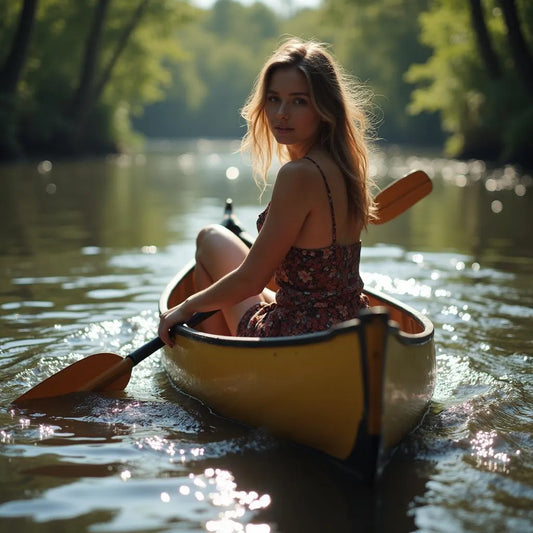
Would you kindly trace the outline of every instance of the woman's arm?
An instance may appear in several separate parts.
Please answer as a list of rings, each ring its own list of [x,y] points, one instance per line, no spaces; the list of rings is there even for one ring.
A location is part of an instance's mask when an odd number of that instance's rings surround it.
[[[159,327],[159,335],[165,343],[172,344],[168,331],[174,324],[186,322],[193,313],[215,310],[229,307],[251,296],[261,293],[297,238],[313,205],[313,187],[308,183],[314,181],[309,175],[309,166],[300,161],[296,161],[287,164],[280,169],[273,191],[270,208],[264,224],[254,244],[243,262],[239,267],[205,289],[196,293],[177,306],[169,310],[162,315]]]

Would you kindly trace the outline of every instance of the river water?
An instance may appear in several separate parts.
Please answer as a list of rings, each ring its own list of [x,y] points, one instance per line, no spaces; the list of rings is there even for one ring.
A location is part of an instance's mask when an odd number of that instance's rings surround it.
[[[280,441],[265,432],[220,419],[203,406],[172,388],[155,354],[135,368],[127,390],[116,395],[84,394],[41,402],[23,410],[10,404],[14,398],[65,366],[89,354],[108,351],[126,355],[155,336],[159,294],[175,272],[193,256],[195,235],[204,224],[220,220],[225,198],[233,197],[237,215],[251,233],[263,202],[233,141],[154,142],[144,154],[67,162],[0,166],[0,382],[0,528],[12,532],[192,532],[205,531],[263,533],[383,531],[388,532],[524,532],[533,530],[533,402],[532,341],[533,309],[533,189],[531,177],[513,167],[491,168],[479,161],[466,163],[391,149],[373,155],[373,171],[382,186],[411,169],[422,168],[434,179],[434,192],[407,213],[384,225],[371,227],[363,239],[362,274],[366,285],[385,291],[427,314],[436,326],[438,381],[431,408],[421,427],[400,445],[376,486],[370,488],[324,459]]]

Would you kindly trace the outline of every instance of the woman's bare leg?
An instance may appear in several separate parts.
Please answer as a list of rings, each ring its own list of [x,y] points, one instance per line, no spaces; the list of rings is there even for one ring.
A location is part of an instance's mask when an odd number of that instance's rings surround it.
[[[222,312],[219,312],[204,321],[196,327],[204,332],[219,335],[230,335],[230,330]],[[197,290],[201,290],[211,285],[213,281],[201,263],[200,264],[197,257],[194,274]]]
[[[218,225],[211,225],[201,230],[197,238],[195,278],[198,291],[207,287],[230,272],[238,268],[245,258],[248,252],[248,248],[238,237],[225,227]],[[234,335],[242,315],[254,304],[261,301],[265,301],[265,297],[261,294],[249,298],[229,308],[223,310],[202,323],[202,329],[207,332],[215,334]]]

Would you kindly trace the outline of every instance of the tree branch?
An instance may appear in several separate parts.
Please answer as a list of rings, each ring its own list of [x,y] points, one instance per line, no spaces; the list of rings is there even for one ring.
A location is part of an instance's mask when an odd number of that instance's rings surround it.
[[[5,61],[0,71],[0,92],[10,95],[14,94],[25,62],[31,34],[33,27],[38,0],[24,0],[18,24],[17,30],[14,37],[10,52]]]
[[[126,46],[131,35],[141,19],[150,0],[141,0],[125,29],[120,39],[110,60],[104,70],[93,92],[93,97],[94,101],[98,100],[105,86],[110,78],[115,65]]]
[[[500,0],[500,4],[504,17],[507,28],[507,37],[513,60],[516,68],[529,94],[533,96],[533,59],[528,48],[521,29],[515,2],[515,0]]]
[[[482,59],[488,74],[491,79],[497,79],[501,77],[501,70],[498,58],[495,53],[492,44],[485,20],[481,0],[469,0],[472,25],[475,31],[478,48]]]

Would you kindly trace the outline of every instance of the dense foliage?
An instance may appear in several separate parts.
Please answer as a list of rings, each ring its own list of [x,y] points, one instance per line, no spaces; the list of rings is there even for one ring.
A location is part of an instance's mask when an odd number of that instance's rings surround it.
[[[100,0],[78,2],[63,0],[25,0],[21,2],[2,0],[0,4],[0,49],[5,56],[0,56],[0,154],[6,156],[21,154],[59,153],[70,154],[116,150],[123,143],[131,142],[129,122],[130,113],[153,101],[163,98],[171,79],[164,62],[177,60],[182,52],[174,37],[175,29],[192,18],[194,12],[187,4],[170,0]],[[16,55],[25,44],[18,38],[21,26],[30,27],[31,34],[18,80],[12,80]],[[34,9],[32,21],[31,12],[24,12],[31,3]]]
[[[533,61],[530,51],[533,45],[533,3],[527,0],[516,1],[521,18],[517,21],[520,26],[512,28],[503,11],[516,3],[512,0],[494,1],[435,0],[430,3],[430,9],[420,15],[421,29],[421,41],[433,49],[432,55],[424,64],[412,64],[405,79],[418,85],[413,94],[410,112],[439,112],[443,129],[451,134],[447,142],[448,152],[466,157],[520,161],[531,165],[533,161],[531,150],[533,135]],[[518,51],[513,40],[520,39],[520,35],[524,36],[523,59],[517,58]]]
[[[328,41],[342,64],[375,92],[375,116],[378,136],[388,142],[442,146],[447,135],[446,148],[450,154],[531,163],[528,145],[532,137],[533,107],[527,71],[531,63],[533,4],[524,0],[323,0],[321,8],[277,13],[259,1],[246,7],[236,0],[218,0],[210,10],[193,9],[185,0],[89,0],[81,3],[64,0],[0,0],[0,156],[104,152],[131,147],[136,138],[134,131],[157,137],[238,137],[243,133],[239,111],[265,58],[285,34]]]

